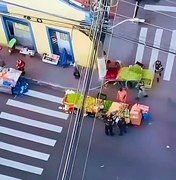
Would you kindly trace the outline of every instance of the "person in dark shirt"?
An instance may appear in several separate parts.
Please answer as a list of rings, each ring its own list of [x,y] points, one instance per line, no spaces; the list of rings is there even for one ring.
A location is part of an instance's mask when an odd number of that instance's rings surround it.
[[[127,133],[126,127],[126,123],[124,118],[122,117],[117,119],[116,120],[117,125],[119,128],[119,132],[120,130],[119,136],[123,136],[124,133]]]
[[[105,134],[108,135],[110,134],[112,137],[114,135],[113,130],[114,121],[113,120],[111,114],[110,116],[106,116],[105,119]]]
[[[159,82],[159,77],[161,77],[161,73],[164,69],[161,63],[161,61],[157,60],[154,64],[154,68],[157,78],[157,82]]]

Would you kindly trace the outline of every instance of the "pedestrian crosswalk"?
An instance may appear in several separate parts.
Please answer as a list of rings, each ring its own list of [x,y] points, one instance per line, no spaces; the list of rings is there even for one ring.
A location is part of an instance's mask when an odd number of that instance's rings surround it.
[[[24,98],[27,98],[24,103],[22,98],[13,99],[11,98],[6,101],[6,106],[12,108],[8,108],[0,113],[0,132],[3,136],[3,138],[0,137],[0,166],[8,168],[9,170],[12,169],[18,172],[16,177],[12,176],[9,171],[7,172],[0,172],[0,180],[24,180],[22,175],[21,177],[19,176],[24,173],[29,173],[37,175],[42,175],[45,166],[42,167],[41,164],[48,161],[50,157],[52,150],[57,142],[58,136],[63,131],[63,127],[59,125],[62,120],[63,124],[68,119],[69,115],[59,110],[52,109],[53,106],[47,106],[50,108],[42,107],[46,103],[57,103],[57,106],[63,102],[63,98],[52,95],[46,93],[40,92],[33,90],[29,90]],[[31,97],[33,99],[40,99],[40,103],[32,103],[36,101],[31,102]],[[43,120],[44,117],[48,117],[50,121],[48,122]],[[31,163],[35,160],[38,164],[38,165]],[[44,150],[40,147],[44,147],[48,150],[42,151]],[[39,114],[35,117],[33,116],[35,113]],[[8,155],[12,154],[13,159]],[[22,157],[23,161],[21,161],[20,157]],[[13,156],[14,153],[17,156]]]
[[[176,37],[176,30],[173,30],[173,31],[169,33],[167,31],[167,36],[166,38],[166,34],[163,29],[155,29],[155,31],[149,32],[152,30],[147,27],[142,27],[140,30],[139,41],[140,43],[138,44],[136,53],[135,62],[137,62],[137,61],[142,63],[150,69],[152,70],[154,69],[153,67],[154,63],[156,60],[160,60],[164,66],[163,79],[164,80],[170,81],[172,76],[173,69],[175,58],[175,54],[172,54],[175,53],[176,53],[176,43],[175,45]],[[163,42],[163,38],[164,39],[170,40],[170,46],[168,47],[168,53],[167,52],[160,51]],[[151,43],[149,44],[153,46],[153,48],[150,48],[145,45],[148,44],[150,39],[153,39],[153,43],[149,42]],[[171,53],[169,53],[169,52],[173,52]]]

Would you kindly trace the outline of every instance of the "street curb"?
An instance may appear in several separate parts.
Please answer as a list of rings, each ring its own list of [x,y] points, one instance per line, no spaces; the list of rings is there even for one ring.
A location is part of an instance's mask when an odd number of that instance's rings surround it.
[[[53,89],[61,89],[65,91],[67,89],[69,89],[77,91],[77,89],[72,87],[68,87],[54,84],[43,81],[42,81],[28,77],[24,76],[21,77],[35,84],[37,84],[52,88]],[[89,90],[91,91],[101,88],[101,86],[97,86],[97,87],[90,88]]]

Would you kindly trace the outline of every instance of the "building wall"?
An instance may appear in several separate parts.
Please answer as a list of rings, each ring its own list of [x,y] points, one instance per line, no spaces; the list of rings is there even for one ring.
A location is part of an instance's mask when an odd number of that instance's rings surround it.
[[[80,21],[85,20],[86,12],[74,8],[61,1],[57,0],[50,0],[48,6],[48,0],[43,0],[41,5],[41,1],[31,0],[25,1],[27,0],[13,0],[13,3],[18,5],[36,9],[40,10],[36,11],[29,9],[27,9],[8,4],[7,5],[9,16],[24,20],[29,22],[31,26],[33,34],[37,52],[41,54],[46,53],[51,54],[50,41],[49,43],[47,28],[51,28],[68,32],[70,33],[72,41],[72,46],[75,60],[79,65],[86,66],[89,55],[89,49],[91,46],[91,41],[86,35],[79,31],[74,29],[72,24],[80,24],[75,22],[74,22],[60,18],[56,16],[52,16],[52,14],[56,14],[62,16]],[[7,40],[6,35],[4,30],[4,26],[2,26],[2,18],[0,18],[0,44],[7,44]],[[32,17],[29,21],[23,17],[26,15]],[[37,18],[41,18],[43,22],[42,23],[36,22]],[[51,14],[44,13],[38,11],[43,11],[51,13]],[[5,0],[11,3],[11,0]]]
[[[47,17],[48,15],[46,14],[49,13],[50,13],[54,15],[65,17],[72,19],[81,21],[84,20],[85,20],[85,18],[89,13],[85,11],[81,10],[70,5],[69,5],[63,1],[59,0],[44,0],[40,1],[34,0],[6,0],[6,2],[17,4],[20,6],[22,6],[26,7],[30,9],[34,9],[38,10],[38,13],[36,12],[35,11],[35,15],[41,15],[37,17],[43,17],[43,16]],[[32,10],[27,10],[21,7],[18,7],[11,4],[8,4],[8,11],[11,13],[23,14],[27,14],[28,16],[32,16],[34,13]],[[42,11],[47,12],[47,13],[41,14],[39,11]],[[51,19],[55,18],[53,17],[55,16],[51,17],[49,18]]]
[[[32,31],[34,38],[37,52],[40,54],[47,53],[47,54],[51,54],[51,50],[49,41],[48,36],[47,28],[51,28],[63,31],[69,32],[72,40],[72,45],[75,61],[76,61],[78,65],[85,66],[87,66],[87,63],[89,59],[91,45],[92,43],[88,36],[87,36],[83,33],[77,30],[72,28],[72,26],[66,26],[64,27],[63,25],[57,26],[56,24],[58,23],[51,23],[47,24],[47,22],[41,23],[30,21],[29,21],[31,25]],[[5,28],[2,26],[4,25],[0,26],[0,42],[2,44],[6,44],[7,46],[7,40],[6,35],[3,28]],[[0,18],[0,25],[2,24],[2,18]],[[15,17],[19,19],[19,17],[17,16]]]

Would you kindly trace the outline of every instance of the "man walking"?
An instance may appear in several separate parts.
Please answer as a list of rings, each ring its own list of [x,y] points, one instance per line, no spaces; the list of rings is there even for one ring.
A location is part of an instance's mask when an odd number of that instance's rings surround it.
[[[136,99],[138,100],[142,97],[141,96],[145,97],[149,97],[148,96],[145,89],[144,82],[143,81],[139,82],[140,83],[136,86],[138,86],[138,94]]]

